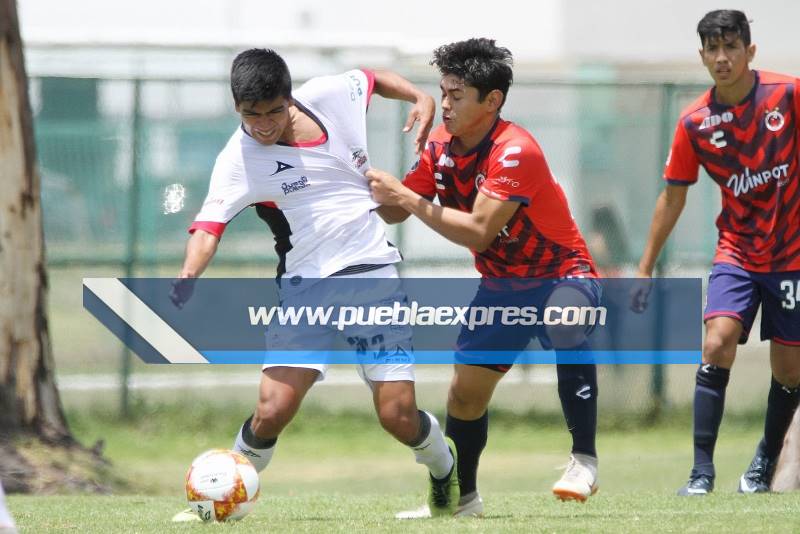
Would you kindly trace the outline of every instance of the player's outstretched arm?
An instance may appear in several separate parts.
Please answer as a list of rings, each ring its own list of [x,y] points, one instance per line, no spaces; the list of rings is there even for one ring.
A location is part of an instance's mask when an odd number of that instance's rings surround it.
[[[217,236],[198,228],[192,235],[188,241],[183,265],[179,278],[197,278],[202,274],[215,254],[220,240]]]
[[[403,129],[404,133],[411,131],[415,122],[419,122],[417,133],[414,141],[416,154],[419,155],[424,149],[427,138],[432,126],[436,107],[434,99],[422,91],[409,81],[394,72],[384,70],[374,71],[375,77],[374,92],[385,98],[407,101],[413,104]]]
[[[193,293],[195,280],[203,272],[215,253],[219,241],[219,237],[198,228],[190,238],[187,244],[186,255],[183,267],[178,278],[172,282],[169,298],[176,307],[180,309],[189,301]]]
[[[391,206],[397,206],[416,216],[435,231],[453,242],[467,247],[477,252],[481,252],[488,248],[519,207],[519,202],[493,199],[483,194],[477,194],[471,213],[436,205],[405,186],[389,173],[376,169],[371,169],[365,174],[370,181],[373,198],[379,203]]]
[[[688,187],[684,185],[678,185],[668,184],[658,197],[645,248],[638,267],[638,274],[642,277],[651,277],[658,256],[684,208]]]

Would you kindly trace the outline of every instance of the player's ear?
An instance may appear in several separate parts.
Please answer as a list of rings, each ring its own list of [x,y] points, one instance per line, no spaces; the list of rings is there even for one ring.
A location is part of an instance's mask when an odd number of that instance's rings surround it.
[[[487,96],[487,103],[489,104],[492,111],[496,111],[499,110],[503,102],[503,95],[501,91],[497,89],[490,92]]]
[[[756,51],[756,45],[753,43],[747,47],[747,59],[748,63],[752,61],[754,58]]]

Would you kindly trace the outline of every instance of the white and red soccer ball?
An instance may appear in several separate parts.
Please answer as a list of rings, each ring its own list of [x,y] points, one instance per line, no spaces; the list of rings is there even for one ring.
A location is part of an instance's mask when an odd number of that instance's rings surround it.
[[[212,449],[201,454],[193,461],[186,475],[186,490],[189,507],[204,521],[227,521],[241,519],[250,512],[259,495],[259,479],[258,474],[251,462],[244,456],[234,451],[223,449]]]

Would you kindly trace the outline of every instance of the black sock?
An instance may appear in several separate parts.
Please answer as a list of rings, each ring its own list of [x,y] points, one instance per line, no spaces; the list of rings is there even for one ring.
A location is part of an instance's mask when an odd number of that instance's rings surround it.
[[[777,459],[781,451],[785,435],[800,400],[800,387],[790,388],[782,385],[772,377],[766,412],[764,436],[759,448],[769,459]]]
[[[471,421],[458,419],[448,414],[446,420],[446,436],[453,440],[458,454],[458,469],[460,492],[462,496],[477,491],[477,473],[480,456],[487,443],[488,433],[488,410],[479,418]]]
[[[597,422],[597,397],[598,393],[596,368],[595,364],[557,364],[558,391],[565,419],[573,440],[572,452],[597,457],[595,442]]]
[[[260,438],[253,433],[251,426],[253,416],[252,415],[244,422],[242,429],[242,437],[244,442],[249,446],[255,449],[265,449],[274,446],[277,441],[277,437],[268,439]]]
[[[711,364],[701,364],[696,374],[696,386],[694,400],[694,458],[693,475],[700,474],[715,476],[715,471],[713,463],[713,454],[724,409],[725,393],[731,371]]]
[[[430,432],[431,426],[431,421],[427,413],[421,410],[418,410],[420,421],[420,426],[417,437],[410,443],[406,444],[411,447],[416,447],[422,443],[428,436]]]

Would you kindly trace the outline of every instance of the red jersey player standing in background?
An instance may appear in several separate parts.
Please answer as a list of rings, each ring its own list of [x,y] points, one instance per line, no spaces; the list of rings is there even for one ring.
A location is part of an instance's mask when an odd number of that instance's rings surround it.
[[[800,182],[798,178],[798,117],[800,113],[800,81],[793,77],[749,69],[755,53],[747,18],[741,11],[721,10],[709,12],[697,25],[701,43],[700,56],[716,85],[684,110],[679,120],[664,175],[667,184],[657,202],[647,244],[639,265],[639,276],[650,277],[658,255],[684,207],[688,185],[696,183],[700,164],[721,189],[722,210],[717,220],[719,239],[709,280],[704,318],[706,327],[702,364],[697,372],[694,405],[694,464],[688,483],[678,491],[678,495],[706,495],[714,489],[713,453],[724,408],[725,392],[738,343],[745,343],[760,304],[762,313],[760,339],[769,339],[772,380],[768,399],[764,434],[750,466],[739,481],[739,493],[768,492],[785,434],[800,399],[800,199]],[[644,286],[634,300],[634,307],[646,304],[647,290]]]
[[[539,146],[528,131],[499,117],[513,78],[511,53],[488,39],[472,39],[439,47],[432,62],[440,69],[443,124],[434,130],[418,163],[402,183],[387,173],[372,168],[367,173],[375,200],[383,204],[381,215],[389,222],[400,222],[412,214],[445,237],[470,249],[483,280],[472,305],[509,305],[517,298],[541,308],[550,304],[568,303],[579,306],[596,304],[599,291],[591,279],[597,275],[585,243],[571,215],[564,193],[553,177]],[[457,363],[448,396],[446,434],[456,444],[460,497],[455,516],[481,516],[484,507],[476,485],[478,462],[488,436],[488,405],[496,385],[512,365],[466,365]],[[558,389],[566,421],[573,438],[572,454],[567,470],[552,489],[559,498],[584,500],[597,490],[597,456],[595,448],[597,396],[596,367],[592,364],[557,364]],[[456,345],[459,353],[503,350],[517,354],[536,336],[546,349],[583,350],[586,345],[584,329],[564,326],[535,329],[478,328],[472,331],[463,328]],[[501,278],[541,278],[532,291],[498,291],[491,280]],[[430,515],[426,508],[397,515],[406,519]],[[441,205],[430,202],[437,196]]]

